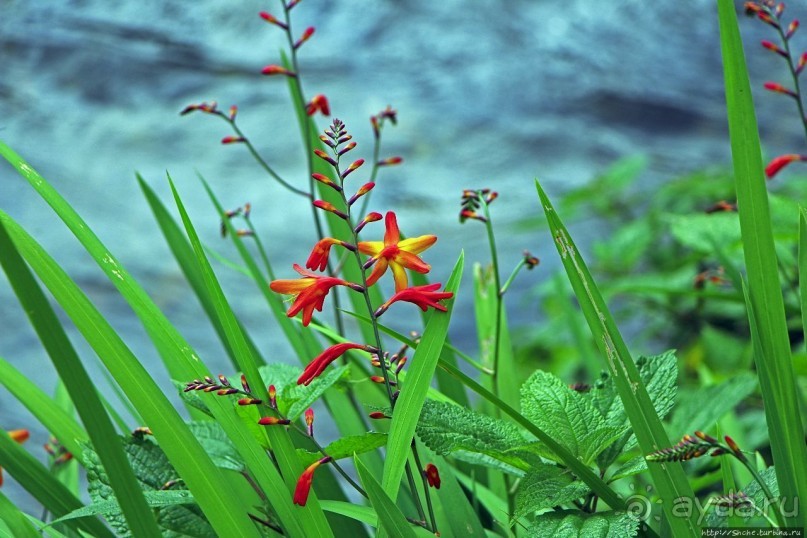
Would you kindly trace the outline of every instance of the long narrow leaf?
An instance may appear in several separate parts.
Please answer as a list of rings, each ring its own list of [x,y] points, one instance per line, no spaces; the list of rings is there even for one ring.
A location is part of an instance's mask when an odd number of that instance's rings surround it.
[[[5,524],[8,530],[4,536],[2,532],[2,527],[0,527],[0,536],[4,537],[15,538],[39,538],[40,536],[33,524],[29,522],[27,516],[15,506],[11,502],[1,491],[0,494],[0,524]]]
[[[744,55],[733,0],[718,0],[718,8],[728,119],[737,196],[750,303],[749,314],[753,313],[758,348],[754,354],[761,387],[773,458],[780,494],[786,502],[793,503],[807,499],[807,450],[792,360],[766,187],[764,178],[758,130]],[[805,510],[788,510],[787,526],[804,527],[807,522]]]
[[[614,381],[641,450],[646,454],[671,445],[636,366],[609,311],[576,246],[540,185],[536,179],[538,194],[563,264],[583,313],[598,347],[605,357],[608,370]],[[676,498],[694,499],[694,494],[680,463],[667,463],[663,465],[650,465],[649,469],[655,486],[662,501],[663,508],[675,537],[700,536],[695,512],[684,517],[674,511]]]
[[[373,476],[358,456],[354,456],[354,463],[365,489],[378,516],[378,525],[392,538],[415,538],[415,534],[403,514],[392,499]]]
[[[48,254],[14,221],[6,214],[0,211],[0,222],[4,225],[20,253],[71,319],[144,418],[167,455],[197,500],[213,526],[220,533],[239,532],[246,536],[257,536],[257,530],[246,514],[245,510],[235,502],[236,497],[230,484],[215,465],[147,371],[117,334],[79,288]]]
[[[414,435],[418,419],[435,371],[447,333],[452,308],[455,300],[451,299],[447,306],[447,312],[443,313],[434,311],[424,331],[420,342],[412,359],[412,366],[409,370],[397,401],[390,428],[382,485],[385,491],[394,501],[397,497],[412,439]],[[446,285],[446,290],[456,293],[459,287],[465,255],[461,253]]]
[[[66,514],[83,506],[81,502],[38,461],[21,446],[14,442],[5,431],[0,430],[0,466],[22,484],[30,494],[48,510],[58,517]],[[104,537],[113,538],[114,534],[97,518],[78,520],[67,524],[72,528],[80,528],[97,537]]]
[[[198,237],[176,189],[169,176],[169,182],[187,234],[196,256],[198,265],[204,279],[206,289],[212,300],[218,321],[222,326],[236,359],[250,386],[260,391],[257,396],[267,402],[269,398],[258,369],[258,364],[212,269]],[[263,430],[268,438],[282,475],[280,475],[265,455],[260,445],[252,438],[246,428],[240,428],[241,438],[239,445],[242,449],[241,453],[248,465],[256,474],[256,478],[265,491],[283,491],[283,479],[290,496],[303,469],[296,452],[285,429],[268,427]],[[303,536],[320,536],[324,538],[333,535],[318,502],[309,502],[305,507],[297,509],[298,514],[289,513],[289,508],[295,512],[294,506],[290,508],[287,495],[284,502],[282,493],[273,496],[285,512],[279,516],[284,523],[290,525],[294,522],[298,525]]]
[[[4,227],[0,224],[0,261],[28,317],[47,351],[79,414],[107,474],[123,514],[132,533],[136,536],[157,535],[160,531],[152,511],[148,506],[112,423],[92,382],[47,299],[17,250]],[[33,405],[32,411],[36,414],[52,407],[51,417],[59,411],[66,416],[57,421],[44,419],[43,424],[76,456],[80,458],[82,451],[79,441],[86,440],[87,435],[82,429],[76,430],[75,421],[46,396],[35,399],[34,391],[29,388],[29,393],[18,396],[23,401]],[[12,378],[8,371],[10,365],[2,364],[5,373],[0,378],[7,382]],[[74,431],[62,433],[71,424]]]

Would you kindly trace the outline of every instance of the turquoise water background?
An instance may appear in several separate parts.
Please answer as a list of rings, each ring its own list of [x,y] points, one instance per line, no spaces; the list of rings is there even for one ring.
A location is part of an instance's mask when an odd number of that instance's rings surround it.
[[[639,183],[648,186],[706,166],[725,166],[730,160],[723,97],[722,73],[714,1],[671,2],[570,0],[566,1],[303,1],[294,10],[296,32],[315,25],[317,34],[299,51],[306,94],[326,93],[334,115],[345,121],[359,145],[354,155],[369,158],[373,142],[368,118],[388,105],[398,110],[399,126],[385,130],[383,156],[402,155],[406,164],[381,172],[371,208],[396,211],[404,234],[436,233],[440,241],[423,256],[434,266],[432,279],[443,282],[462,247],[469,262],[489,260],[480,224],[458,225],[459,196],[463,188],[491,187],[501,193],[493,208],[506,273],[526,247],[544,260],[540,270],[521,277],[507,305],[511,318],[520,326],[538,321],[542,315],[529,290],[556,268],[554,248],[544,233],[524,231],[514,224],[538,211],[532,179],[540,177],[553,198],[588,180],[618,158],[643,153],[650,164]],[[314,238],[306,203],[283,190],[262,173],[241,146],[221,146],[218,139],[230,133],[223,122],[198,114],[180,118],[178,112],[189,103],[217,100],[222,108],[239,105],[239,123],[275,169],[297,185],[307,181],[284,81],[259,75],[263,65],[277,63],[283,35],[256,16],[260,10],[278,11],[274,2],[84,1],[7,1],[0,2],[0,138],[20,152],[69,200],[130,272],[137,276],[214,372],[229,372],[227,360],[157,230],[133,176],[138,170],[169,204],[166,170],[174,178],[200,234],[210,247],[234,258],[226,242],[218,238],[218,221],[195,175],[203,174],[228,208],[251,202],[255,222],[282,277],[292,277],[291,262],[304,262]],[[83,287],[169,392],[173,391],[155,353],[128,307],[42,201],[8,166],[0,165],[1,207],[23,223]],[[769,155],[803,150],[802,132],[787,98],[762,93],[763,80],[786,81],[783,63],[756,44],[773,36],[760,23],[741,19],[763,137]],[[50,392],[56,377],[4,278],[0,275],[0,353]],[[218,264],[217,269],[236,308],[267,358],[289,361],[287,350],[250,281]],[[468,271],[451,335],[467,349],[475,349]],[[0,390],[0,428],[30,427],[30,415]],[[90,349],[73,338],[103,388],[105,380]],[[38,430],[30,444],[35,454],[47,435]],[[402,313],[401,326],[417,318],[414,310]],[[789,14],[804,17],[806,9],[794,4]],[[807,48],[807,39],[798,33],[793,43]],[[596,233],[596,222],[580,236]]]

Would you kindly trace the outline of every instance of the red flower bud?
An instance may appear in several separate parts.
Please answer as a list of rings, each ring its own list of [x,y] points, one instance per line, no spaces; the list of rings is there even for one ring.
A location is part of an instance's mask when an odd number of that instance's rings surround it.
[[[268,394],[270,399],[269,404],[271,408],[276,409],[277,409],[277,404],[276,397],[277,393],[276,389],[274,385],[270,385],[268,388]]]
[[[398,156],[393,156],[395,157],[390,157],[385,159],[378,162],[377,161],[377,166],[385,166],[396,165],[400,164],[403,160],[402,158]]]
[[[296,73],[293,72],[281,66],[275,65],[268,65],[261,70],[262,74],[270,76],[277,75],[285,75],[291,77],[296,77]]]
[[[314,149],[314,154],[316,155],[333,166],[337,166],[337,162],[325,152],[323,150],[316,148],[318,149]]]
[[[290,420],[276,417],[272,416],[268,416],[266,417],[262,417],[258,422],[258,424],[263,425],[286,425],[290,424]]]
[[[772,82],[767,82],[764,84],[764,88],[770,91],[777,93],[781,93],[792,97],[797,99],[797,94],[791,90],[782,85],[778,83]]]
[[[765,173],[768,179],[772,179],[781,169],[793,162],[798,161],[807,161],[807,155],[791,154],[785,154],[775,158],[769,163],[765,169]]]
[[[243,137],[235,136],[226,136],[222,138],[221,143],[226,145],[229,144],[238,143],[242,143],[246,141],[247,140]]]
[[[430,463],[425,466],[424,471],[427,481],[428,485],[436,489],[440,489],[441,482],[438,470],[436,466]]]
[[[343,180],[354,171],[360,167],[364,164],[364,159],[358,159],[352,163],[345,171],[341,173],[341,177]]]
[[[299,39],[294,43],[293,48],[296,49],[300,47],[304,43],[313,35],[315,31],[315,27],[308,27],[303,33]]]
[[[280,21],[276,17],[271,14],[267,12],[260,12],[259,15],[262,19],[269,23],[276,25],[281,28],[288,29],[288,27],[285,23]]]
[[[339,210],[332,204],[328,202],[321,200],[315,200],[313,203],[314,206],[318,208],[332,213],[345,220],[349,219],[348,218],[347,214]]]
[[[305,412],[305,422],[308,428],[308,436],[313,437],[314,412],[312,408],[308,408]]]

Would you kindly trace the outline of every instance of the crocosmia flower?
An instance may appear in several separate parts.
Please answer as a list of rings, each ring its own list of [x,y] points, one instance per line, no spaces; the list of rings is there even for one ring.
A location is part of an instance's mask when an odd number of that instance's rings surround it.
[[[305,506],[309,495],[313,480],[314,471],[322,464],[330,462],[332,458],[327,456],[311,464],[303,473],[298,480],[293,497],[294,504],[301,506]]]
[[[341,285],[353,287],[354,285],[342,279],[334,277],[319,275],[302,268],[298,264],[294,264],[294,269],[304,277],[292,280],[276,280],[270,283],[270,288],[277,293],[293,295],[294,302],[287,312],[288,317],[293,317],[302,310],[303,313],[303,325],[306,326],[310,323],[314,310],[322,311],[324,300],[331,288]]]
[[[322,373],[329,364],[338,358],[347,351],[351,349],[368,349],[365,345],[347,342],[334,345],[328,348],[310,362],[306,367],[304,371],[298,379],[297,384],[307,385]]]
[[[447,308],[436,301],[453,298],[453,293],[444,291],[442,292],[436,291],[441,287],[440,283],[410,287],[397,292],[387,301],[375,311],[375,317],[379,316],[388,309],[390,305],[398,301],[403,301],[412,303],[418,306],[421,310],[425,311],[430,307],[445,312]]]
[[[387,212],[385,219],[386,229],[383,242],[359,242],[358,247],[361,252],[371,256],[368,264],[375,264],[373,270],[366,281],[368,285],[374,284],[386,271],[388,267],[393,271],[396,293],[408,287],[408,278],[404,269],[409,269],[424,274],[430,270],[430,266],[417,256],[436,242],[437,238],[433,235],[427,235],[401,240],[396,215],[392,212]]]
[[[333,238],[326,237],[316,243],[306,263],[306,268],[314,270],[324,271],[327,266],[328,258],[332,245],[340,245],[350,250],[355,251],[356,247],[355,246]]]
[[[807,160],[807,155],[791,154],[785,154],[777,157],[770,161],[770,163],[766,166],[765,171],[766,176],[770,179],[774,177],[778,172],[791,163],[797,161],[803,161]]]
[[[18,443],[22,443],[26,441],[30,436],[30,432],[26,429],[20,429],[16,430],[11,430],[7,432],[11,439]],[[0,469],[0,487],[3,482],[2,469]]]

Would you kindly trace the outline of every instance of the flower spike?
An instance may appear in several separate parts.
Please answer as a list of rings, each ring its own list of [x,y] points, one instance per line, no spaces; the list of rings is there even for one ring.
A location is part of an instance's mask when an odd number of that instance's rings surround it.
[[[395,213],[387,212],[385,220],[386,230],[383,242],[360,242],[358,246],[360,252],[371,255],[369,262],[376,265],[367,279],[367,286],[374,284],[386,271],[390,267],[394,277],[396,293],[408,287],[408,278],[404,269],[409,269],[422,274],[428,273],[430,266],[417,256],[436,242],[437,238],[433,235],[427,235],[401,240]]]

